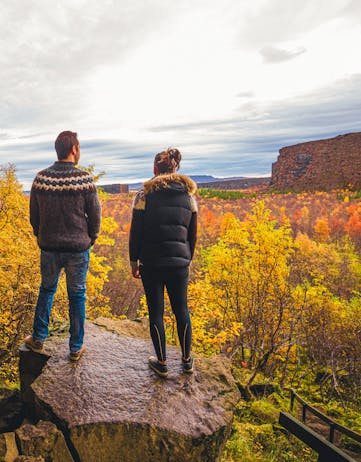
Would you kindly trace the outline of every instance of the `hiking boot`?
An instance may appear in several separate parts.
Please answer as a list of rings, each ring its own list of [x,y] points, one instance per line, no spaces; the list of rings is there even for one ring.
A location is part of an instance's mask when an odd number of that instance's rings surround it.
[[[183,371],[187,373],[193,373],[193,367],[194,361],[192,356],[190,356],[188,360],[184,360],[182,357],[182,363]]]
[[[150,358],[149,356],[148,363],[149,367],[161,377],[167,377],[168,373],[168,370],[166,365],[164,365],[160,364],[157,358],[153,356],[151,356]]]
[[[78,361],[81,357],[83,354],[85,350],[85,346],[83,344],[82,346],[78,351],[74,352],[70,351],[69,355],[69,359],[72,361]]]
[[[26,346],[26,347],[34,352],[40,353],[42,351],[43,347],[43,342],[34,340],[31,334],[24,339],[24,342]]]

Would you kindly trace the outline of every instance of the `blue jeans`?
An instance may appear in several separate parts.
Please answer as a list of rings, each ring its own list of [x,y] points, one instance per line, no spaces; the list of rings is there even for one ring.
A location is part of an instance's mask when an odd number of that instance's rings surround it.
[[[57,287],[60,274],[62,267],[65,271],[68,297],[69,302],[70,334],[70,338],[69,343],[70,351],[75,352],[79,350],[83,344],[84,334],[86,291],[86,277],[89,265],[90,254],[89,250],[81,252],[67,252],[47,251],[41,250],[41,283],[35,312],[33,328],[33,336],[34,340],[44,342],[48,335],[49,320],[55,294]]]

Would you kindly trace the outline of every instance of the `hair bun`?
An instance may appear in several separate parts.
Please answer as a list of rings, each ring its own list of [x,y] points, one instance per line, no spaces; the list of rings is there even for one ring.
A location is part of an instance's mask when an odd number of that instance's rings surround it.
[[[175,148],[168,148],[168,149],[159,153],[155,157],[155,163],[160,173],[172,173],[179,169],[179,166],[182,158],[181,154],[179,150]]]
[[[180,162],[181,158],[181,155],[179,150],[175,148],[170,148],[166,151],[168,151],[169,158],[176,161],[177,163]]]

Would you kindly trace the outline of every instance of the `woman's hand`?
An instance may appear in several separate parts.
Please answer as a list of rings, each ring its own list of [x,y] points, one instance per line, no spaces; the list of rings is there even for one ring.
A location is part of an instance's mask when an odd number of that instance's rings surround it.
[[[132,268],[132,273],[133,277],[139,279],[141,278],[139,269],[139,265],[137,268]]]
[[[141,278],[140,273],[139,267],[139,263],[135,261],[131,261],[130,263],[131,265],[131,269],[132,275],[133,277],[138,279]]]

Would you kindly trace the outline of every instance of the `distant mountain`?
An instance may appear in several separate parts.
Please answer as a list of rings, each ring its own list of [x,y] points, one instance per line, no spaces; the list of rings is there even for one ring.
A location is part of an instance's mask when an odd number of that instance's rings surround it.
[[[235,180],[244,178],[246,177],[234,177],[220,178],[214,177],[210,175],[190,175],[190,178],[198,184],[199,183],[209,183],[222,181],[229,180]],[[135,190],[139,189],[142,185],[144,183],[133,183],[128,185],[130,190]]]
[[[190,178],[197,183],[210,182],[217,181],[221,179],[214,177],[210,175],[191,175]]]
[[[129,190],[136,190],[140,189],[143,183],[139,182],[140,183],[134,183],[128,184],[129,188]]]
[[[224,190],[245,189],[262,186],[268,186],[270,182],[270,177],[258,177],[260,178],[251,177],[253,178],[241,177],[231,179],[227,178],[216,181],[197,183],[199,188],[208,188]]]

